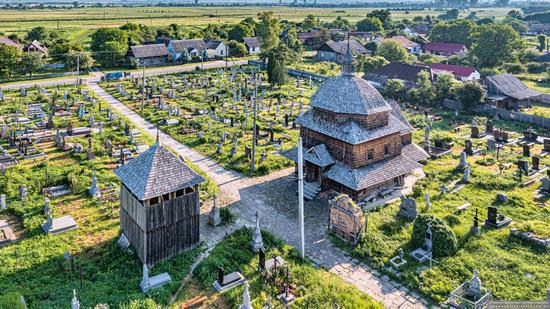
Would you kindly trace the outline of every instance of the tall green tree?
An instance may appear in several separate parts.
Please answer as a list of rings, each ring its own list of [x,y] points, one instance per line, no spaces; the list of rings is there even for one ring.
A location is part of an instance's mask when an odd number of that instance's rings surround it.
[[[471,51],[471,56],[475,57],[475,62],[482,67],[493,67],[498,66],[506,62],[513,62],[517,56],[518,52],[522,50],[523,46],[519,39],[519,35],[513,28],[508,25],[500,24],[490,24],[488,25],[479,26],[475,35]]]
[[[483,86],[477,82],[473,81],[463,83],[456,88],[456,97],[462,104],[465,109],[470,110],[474,109],[478,105],[482,102],[485,94],[485,90]]]
[[[472,21],[468,20],[459,20],[448,23],[440,23],[435,25],[430,33],[429,40],[435,42],[441,42],[463,44],[467,46],[471,46],[472,39],[471,34],[475,31],[476,25]]]
[[[406,61],[408,57],[407,50],[398,42],[394,40],[385,40],[378,45],[376,53],[380,56],[385,58],[387,61],[394,62],[399,62]]]
[[[378,56],[371,56],[373,57],[368,57],[359,63],[363,64],[362,65],[363,72],[366,74],[371,72],[389,63],[384,57]]]
[[[24,74],[27,74],[32,77],[33,74],[41,71],[46,62],[44,58],[44,54],[37,52],[28,52],[23,55],[21,59],[21,63],[19,67],[20,71]]]
[[[441,74],[437,76],[437,77],[434,83],[435,91],[435,103],[440,102],[447,98],[452,98],[455,92],[458,83],[452,74]]]
[[[382,22],[376,17],[368,17],[364,19],[363,19],[358,22],[357,21],[356,27],[358,31],[366,31],[364,32],[373,31],[380,31],[384,30]]]
[[[278,20],[274,16],[274,12],[270,11],[258,13],[259,22],[256,27],[256,34],[259,39],[263,50],[268,50],[275,47],[279,44],[279,37],[281,30],[280,24]]]
[[[27,34],[26,39],[28,42],[32,42],[34,40],[40,41],[43,43],[49,39],[49,34],[47,30],[44,26],[37,26],[39,27],[32,28]]]
[[[402,98],[404,91],[405,86],[404,85],[403,81],[396,79],[388,79],[385,84],[383,92],[385,96],[392,98],[396,100],[400,100]]]
[[[70,50],[66,56],[65,60],[65,64],[66,68],[72,71],[77,71],[77,65],[80,70],[89,70],[93,65],[93,58],[89,52],[82,51],[78,51]]]
[[[286,82],[287,76],[287,65],[292,61],[293,57],[293,51],[288,48],[285,44],[280,43],[277,47],[270,49],[266,54],[268,62],[268,79],[271,85],[277,87],[282,85]]]
[[[0,43],[0,77],[6,79],[10,79],[17,70],[22,53],[22,51],[17,47]]]
[[[527,32],[528,28],[527,23],[523,21],[516,18],[511,17],[507,15],[503,21],[503,24],[509,25],[510,26],[520,34],[523,34]]]
[[[319,22],[318,18],[314,15],[312,14],[308,14],[304,20],[301,25],[302,29],[307,30],[311,30],[311,29],[319,27]]]
[[[374,10],[366,15],[368,16],[366,17],[375,17],[379,19],[382,23],[384,28],[390,28],[392,22],[391,17],[391,12],[387,9],[381,9],[377,10]]]
[[[232,27],[228,34],[230,40],[240,41],[245,37],[252,37],[253,35],[253,30],[249,25],[245,24],[240,23],[242,24],[237,24]]]
[[[128,41],[128,35],[126,31],[116,28],[100,28],[92,34],[91,48],[94,53],[95,60],[104,66],[111,66],[118,65],[124,62],[124,58],[129,46]]]
[[[436,97],[436,88],[432,83],[430,78],[430,74],[426,71],[421,71],[418,75],[416,85],[416,89],[418,89],[419,100],[421,104],[428,105],[433,104]]]
[[[546,49],[546,41],[547,39],[545,35],[543,34],[537,36],[538,44],[539,42],[538,50],[542,52],[543,51]]]

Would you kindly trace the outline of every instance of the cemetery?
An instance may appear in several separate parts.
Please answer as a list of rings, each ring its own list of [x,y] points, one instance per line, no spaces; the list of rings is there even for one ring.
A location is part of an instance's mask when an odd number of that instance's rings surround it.
[[[292,165],[292,162],[281,156],[281,151],[294,147],[299,132],[295,119],[308,108],[309,97],[315,90],[317,82],[313,80],[289,78],[286,84],[280,87],[270,87],[265,71],[258,71],[257,67],[247,65],[222,69],[214,69],[178,74],[129,79],[101,84],[104,89],[147,120],[159,125],[162,130],[179,141],[213,158],[226,168],[235,170],[247,175],[263,175]],[[254,118],[256,121],[256,146],[252,146]],[[255,170],[251,172],[251,162],[254,154]]]
[[[333,242],[357,258],[409,288],[416,289],[439,303],[447,301],[460,303],[458,294],[468,292],[468,283],[459,288],[460,283],[472,277],[472,271],[476,269],[486,288],[490,290],[491,296],[481,295],[486,305],[487,297],[495,299],[544,299],[550,280],[550,252],[548,248],[550,213],[547,167],[550,163],[550,158],[545,155],[545,141],[541,136],[549,136],[544,128],[532,128],[520,123],[465,114],[455,115],[449,111],[432,107],[424,111],[404,106],[404,114],[414,127],[413,141],[424,146],[427,139],[432,146],[435,140],[445,140],[450,146],[446,154],[432,157],[423,168],[426,177],[417,181],[410,194],[369,211],[364,234],[355,246],[336,237],[332,237]],[[529,153],[523,150],[528,139],[523,132],[539,131],[540,137],[530,137]],[[480,127],[476,132],[485,132],[472,136],[472,126]]]
[[[0,269],[0,290],[19,299],[23,294],[29,308],[62,308],[70,306],[73,288],[77,291],[77,300],[85,307],[101,303],[120,304],[152,298],[162,304],[178,288],[178,284],[199,253],[199,249],[192,248],[169,259],[155,264],[149,271],[152,285],[157,274],[169,273],[173,280],[166,287],[146,296],[138,289],[143,277],[143,267],[133,249],[121,250],[118,245],[120,214],[119,182],[112,171],[123,163],[127,164],[154,143],[154,139],[134,128],[123,118],[109,109],[107,104],[99,100],[83,86],[66,85],[47,88],[34,87],[22,90],[3,91],[3,99],[0,105],[2,122],[2,158],[9,157],[18,162],[14,165],[3,165],[0,180],[0,259],[4,265]],[[201,193],[213,184],[208,180],[201,185]],[[209,196],[204,193],[201,198],[205,199]],[[31,156],[39,152],[42,156]]]

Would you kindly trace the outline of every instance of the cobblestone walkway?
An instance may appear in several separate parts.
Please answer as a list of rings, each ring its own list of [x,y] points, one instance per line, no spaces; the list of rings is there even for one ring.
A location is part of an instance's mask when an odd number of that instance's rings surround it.
[[[262,177],[250,178],[236,172],[226,170],[210,159],[161,132],[160,137],[161,143],[170,148],[207,173],[220,188],[218,204],[230,206],[238,217],[237,222],[231,226],[214,228],[206,224],[209,205],[203,205],[201,212],[201,238],[206,244],[209,250],[227,234],[243,226],[252,226],[255,212],[259,211],[261,218],[261,226],[293,246],[299,246],[296,182],[292,174],[293,168],[280,171]],[[353,259],[334,246],[327,237],[327,205],[322,201],[305,202],[306,255],[316,264],[336,274],[390,308],[426,308],[429,304],[415,292],[411,292],[386,276]],[[107,102],[118,112],[126,117],[144,131],[153,136],[157,133],[155,126],[121,103],[95,83],[90,83],[90,88],[100,97]]]

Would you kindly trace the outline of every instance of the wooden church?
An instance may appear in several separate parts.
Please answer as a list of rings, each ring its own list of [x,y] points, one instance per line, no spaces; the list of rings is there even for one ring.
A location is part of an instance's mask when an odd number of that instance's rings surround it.
[[[323,190],[331,189],[338,192],[347,194],[355,200],[361,200],[381,190],[403,185],[404,177],[422,166],[419,162],[427,158],[427,153],[412,142],[413,128],[405,118],[396,102],[386,101],[375,88],[366,81],[355,74],[353,55],[348,51],[344,56],[341,75],[330,79],[320,86],[310,100],[310,109],[298,117],[297,122],[304,145],[303,159],[305,180]],[[297,162],[297,149],[295,148],[283,153],[287,157]]]
[[[199,242],[199,222],[200,210],[199,185],[205,180],[159,143],[159,136],[153,146],[136,158],[116,169],[115,173],[121,182],[120,193],[120,218],[121,230],[134,248],[142,263],[152,266],[179,253],[196,247]]]

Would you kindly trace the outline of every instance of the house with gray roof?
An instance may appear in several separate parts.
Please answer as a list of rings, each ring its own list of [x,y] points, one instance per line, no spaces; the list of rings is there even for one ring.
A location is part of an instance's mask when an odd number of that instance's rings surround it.
[[[354,57],[349,49],[344,56],[341,75],[327,80],[310,99],[310,109],[298,117],[297,122],[303,142],[303,158],[305,181],[318,186],[323,190],[330,190],[347,194],[356,200],[361,200],[368,196],[387,189],[402,185],[405,177],[414,170],[423,167],[419,162],[429,157],[423,149],[412,143],[413,128],[403,115],[398,105],[394,102],[387,102],[375,88],[365,80],[356,76],[354,66]],[[288,158],[296,162],[298,157],[297,147],[282,153]]]
[[[185,39],[181,40],[172,40],[168,43],[167,48],[175,62],[176,61],[182,61],[182,55],[186,50],[191,58],[200,57],[204,51],[208,49],[207,45],[203,39]]]
[[[335,62],[339,64],[343,63],[343,58],[348,50],[348,45],[350,50],[353,55],[362,55],[360,54],[372,55],[373,53],[357,41],[353,39],[342,41],[328,41],[322,44],[319,48],[317,54],[317,61],[324,61]]]
[[[514,109],[528,106],[537,100],[541,93],[528,87],[516,77],[511,74],[504,74],[500,75],[490,76],[483,81],[487,89],[487,94],[485,99],[486,103],[493,105],[500,108],[509,109]]]
[[[145,67],[157,66],[162,65],[168,62],[168,58],[169,54],[167,47],[163,44],[152,44],[148,45],[143,45],[131,46],[127,56],[129,63],[136,67],[140,67],[147,66]]]
[[[200,210],[199,185],[205,180],[162,145],[157,135],[157,141],[154,145],[134,159],[116,169],[115,173],[120,181],[120,217],[121,231],[130,242],[142,263],[151,266],[161,261],[197,246],[199,242],[199,222]]]
[[[261,45],[259,39],[256,37],[244,37],[242,40],[246,47],[249,55],[253,55],[257,54],[261,52]]]

